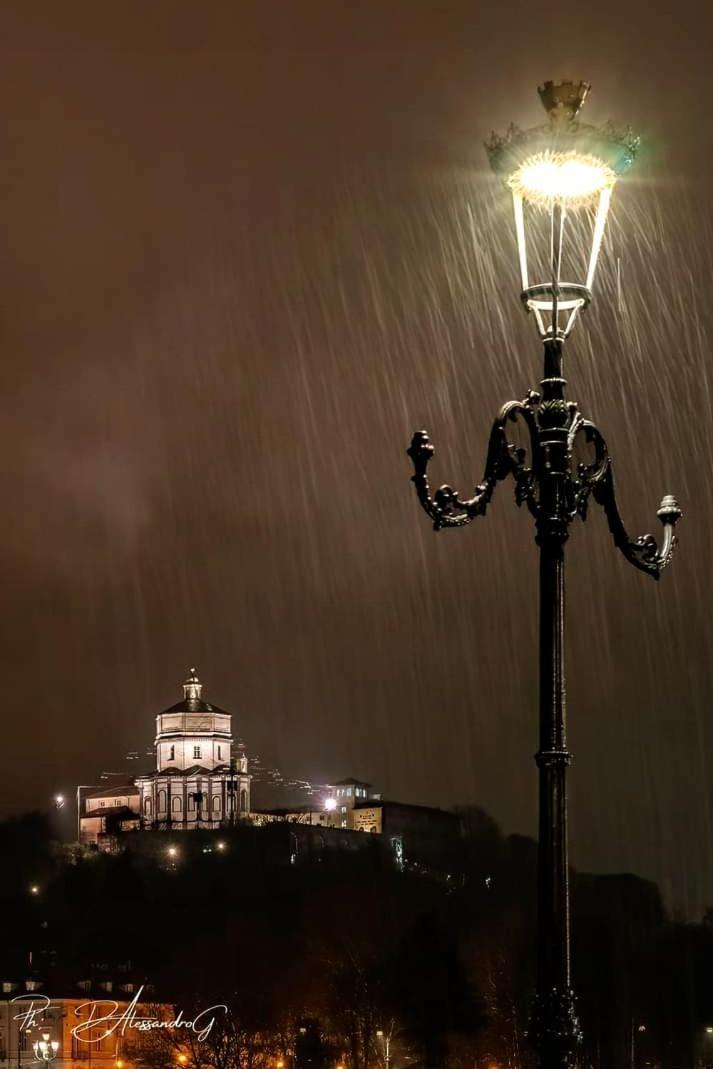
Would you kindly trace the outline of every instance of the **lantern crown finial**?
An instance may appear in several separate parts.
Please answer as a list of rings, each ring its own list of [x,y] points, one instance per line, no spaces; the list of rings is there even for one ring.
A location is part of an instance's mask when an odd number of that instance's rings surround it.
[[[538,92],[541,102],[551,121],[558,124],[565,124],[574,121],[582,106],[591,88],[590,84],[584,81],[574,82],[567,80],[557,82],[548,80],[538,87]]]

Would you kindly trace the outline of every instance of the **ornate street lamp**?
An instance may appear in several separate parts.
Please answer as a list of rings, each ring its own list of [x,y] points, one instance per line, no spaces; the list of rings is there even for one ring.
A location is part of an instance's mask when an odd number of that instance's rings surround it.
[[[617,132],[610,124],[600,129],[576,120],[590,87],[585,83],[547,83],[538,90],[549,119],[546,124],[523,131],[512,124],[504,137],[493,134],[486,146],[494,171],[504,179],[512,194],[522,289],[521,298],[527,310],[533,313],[541,339],[564,341],[574,326],[580,311],[588,307],[614,184],[634,162],[640,140],[629,131]],[[568,276],[578,281],[564,281]]]
[[[39,1061],[43,1061],[47,1063],[55,1059],[59,1049],[59,1041],[51,1039],[49,1031],[44,1031],[40,1040],[33,1042],[33,1049],[35,1054],[35,1058]]]
[[[565,400],[562,361],[564,342],[589,302],[614,183],[634,161],[638,141],[628,132],[620,135],[609,125],[599,129],[580,123],[577,116],[589,88],[585,83],[546,83],[538,90],[549,119],[544,125],[523,132],[512,125],[504,138],[493,135],[487,147],[494,170],[512,191],[524,306],[533,317],[544,346],[544,376],[540,392],[530,391],[524,400],[506,403],[492,427],[483,479],[468,500],[446,484],[431,495],[426,468],[435,451],[425,431],[415,432],[408,453],[416,469],[413,479],[420,502],[438,529],[463,526],[485,513],[498,482],[513,475],[517,505],[526,504],[534,518],[540,555],[540,739],[536,760],[539,770],[538,936],[537,987],[531,1029],[541,1069],[566,1069],[572,1065],[581,1036],[571,987],[570,962],[566,771],[571,758],[566,748],[564,658],[564,548],[573,519],[585,519],[590,496],[604,508],[615,544],[633,565],[657,580],[669,562],[675,545],[674,526],[682,514],[673,496],[664,496],[657,514],[664,530],[661,547],[650,533],[631,539],[624,526],[615,498],[612,465],[604,438],[594,424],[582,416],[574,402]],[[529,449],[514,445],[509,428],[519,421],[528,429]],[[575,446],[583,444],[590,450],[587,463],[575,460]]]

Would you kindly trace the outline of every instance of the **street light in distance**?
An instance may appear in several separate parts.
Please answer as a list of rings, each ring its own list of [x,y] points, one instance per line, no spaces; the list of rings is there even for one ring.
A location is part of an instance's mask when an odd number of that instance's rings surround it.
[[[50,1062],[56,1058],[59,1047],[59,1041],[50,1039],[50,1033],[46,1031],[42,1033],[42,1038],[33,1043],[33,1049],[35,1056],[38,1061]]]

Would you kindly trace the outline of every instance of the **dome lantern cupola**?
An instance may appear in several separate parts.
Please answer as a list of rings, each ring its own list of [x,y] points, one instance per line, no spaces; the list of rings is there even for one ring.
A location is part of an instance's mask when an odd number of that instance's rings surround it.
[[[202,685],[198,677],[196,668],[190,668],[187,680],[183,683],[184,695],[184,699],[187,704],[197,703],[201,703]]]

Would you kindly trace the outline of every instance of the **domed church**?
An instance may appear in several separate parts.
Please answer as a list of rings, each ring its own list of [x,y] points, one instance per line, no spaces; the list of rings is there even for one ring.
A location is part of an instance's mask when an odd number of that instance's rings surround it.
[[[102,788],[83,785],[77,789],[78,837],[81,842],[95,845],[102,849],[113,849],[117,833],[135,830],[188,830],[226,826],[248,818],[250,813],[250,776],[242,744],[233,742],[230,714],[203,700],[201,683],[195,669],[191,669],[183,687],[183,699],[156,716],[155,770],[130,782]]]
[[[177,830],[215,827],[247,817],[250,811],[250,780],[245,752],[234,753],[230,714],[203,700],[201,683],[195,669],[191,669],[183,687],[183,699],[156,716],[156,772],[137,778],[140,825],[145,829],[170,827]]]

